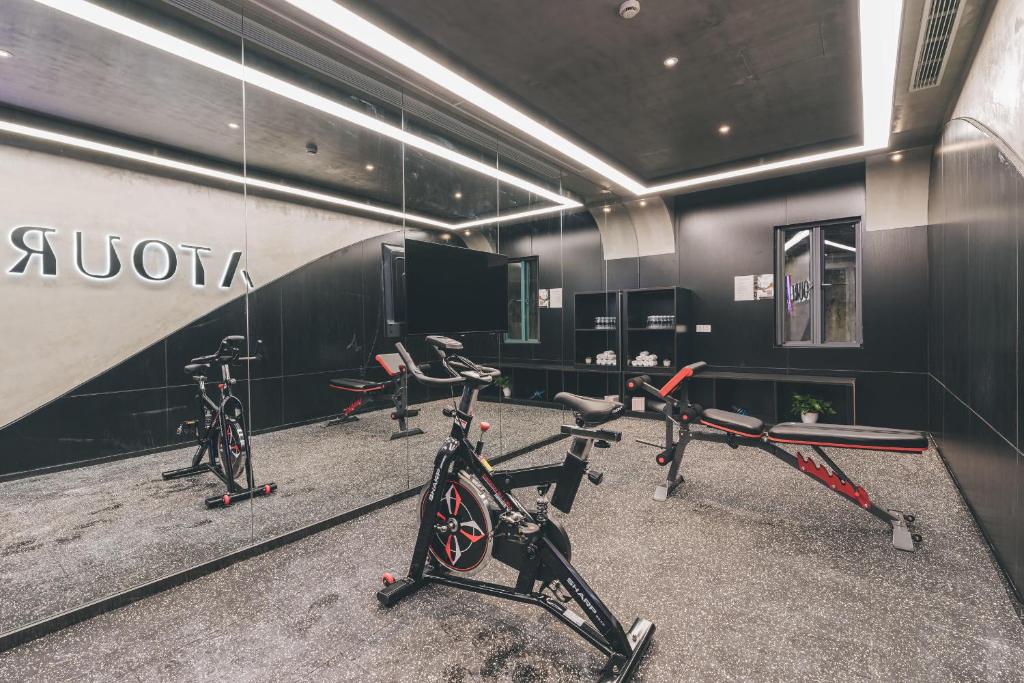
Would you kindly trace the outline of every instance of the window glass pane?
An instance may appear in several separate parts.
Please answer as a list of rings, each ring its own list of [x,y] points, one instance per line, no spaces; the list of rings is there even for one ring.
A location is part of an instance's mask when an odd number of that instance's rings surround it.
[[[783,252],[781,259],[782,265],[782,279],[781,286],[783,297],[781,302],[784,307],[782,314],[782,342],[812,342],[812,311],[814,292],[811,281],[812,276],[811,247],[813,233],[811,229],[801,228],[790,228],[782,231],[781,248]]]
[[[524,262],[510,262],[508,269],[509,284],[508,288],[509,298],[509,330],[506,336],[508,340],[519,341],[523,340],[523,312],[522,299]]]
[[[539,314],[538,285],[539,275],[538,260],[524,261],[525,275],[525,288],[527,323],[523,338],[534,341],[539,339]]]
[[[856,224],[826,226],[821,229],[822,239],[822,288],[823,340],[827,342],[857,342],[857,336],[857,257]]]

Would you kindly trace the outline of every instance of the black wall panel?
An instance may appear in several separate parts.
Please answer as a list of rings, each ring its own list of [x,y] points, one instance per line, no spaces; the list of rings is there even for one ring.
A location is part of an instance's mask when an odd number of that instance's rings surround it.
[[[862,276],[864,343],[859,349],[787,349],[775,345],[773,301],[733,301],[733,276],[774,272],[773,230],[775,226],[864,215],[865,205],[863,167],[859,165],[680,197],[676,201],[680,284],[695,291],[696,323],[712,325],[712,334],[696,334],[697,356],[717,366],[854,374],[858,379],[857,414],[859,423],[883,426],[925,428],[928,422],[926,368],[928,291],[927,233],[925,227],[863,232]]]
[[[928,249],[932,266],[929,282],[931,345],[928,357],[929,388],[929,422],[945,460],[1019,595],[1024,583],[1024,488],[1024,468],[1020,454],[1021,410],[1023,394],[1021,347],[1022,236],[1024,232],[1024,178],[993,136],[974,122],[955,120],[948,124],[934,157],[929,205]]]

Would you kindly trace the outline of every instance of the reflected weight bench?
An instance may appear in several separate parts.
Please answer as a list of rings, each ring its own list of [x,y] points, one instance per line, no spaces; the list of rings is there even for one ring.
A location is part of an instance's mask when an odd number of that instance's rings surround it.
[[[398,422],[398,430],[392,433],[390,440],[423,434],[423,430],[417,427],[410,428],[407,423],[407,419],[419,415],[419,409],[408,407],[408,379],[406,369],[397,353],[377,354],[375,359],[388,375],[386,380],[377,381],[355,378],[338,378],[330,380],[329,385],[331,389],[348,393],[353,395],[352,400],[345,406],[340,416],[329,421],[327,426],[357,421],[358,417],[355,413],[360,407],[371,405],[378,396],[387,395],[394,407],[390,417]]]
[[[914,516],[900,511],[882,508],[872,500],[865,489],[851,480],[823,449],[852,449],[921,454],[928,448],[927,438],[922,432],[884,428],[828,424],[781,423],[766,429],[764,423],[758,418],[718,409],[705,409],[689,402],[684,380],[706,369],[706,363],[700,362],[682,368],[661,388],[653,387],[647,374],[627,380],[627,389],[635,393],[646,392],[648,408],[663,413],[665,424],[665,444],[641,442],[661,449],[656,459],[659,465],[669,465],[668,477],[655,489],[654,500],[663,502],[684,480],[679,471],[687,443],[692,440],[725,444],[734,449],[742,445],[758,448],[773,456],[889,525],[892,530],[892,545],[899,550],[914,551],[922,536],[912,531]],[[817,459],[785,450],[793,446],[808,446],[817,455]],[[718,432],[691,432],[690,424],[700,424]],[[680,399],[671,395],[681,388]],[[678,425],[678,438],[674,435]]]

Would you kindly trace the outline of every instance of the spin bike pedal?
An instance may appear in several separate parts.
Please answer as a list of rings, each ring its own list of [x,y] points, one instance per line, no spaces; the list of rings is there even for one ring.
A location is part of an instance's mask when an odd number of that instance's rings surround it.
[[[594,470],[590,470],[587,472],[587,476],[591,483],[595,485],[600,485],[603,480],[603,472]]]

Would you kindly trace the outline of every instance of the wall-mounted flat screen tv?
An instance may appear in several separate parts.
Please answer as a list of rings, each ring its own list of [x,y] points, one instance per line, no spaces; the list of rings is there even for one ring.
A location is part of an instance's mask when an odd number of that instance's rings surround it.
[[[508,327],[508,258],[504,255],[423,241],[405,240],[405,274],[407,331],[411,334],[419,334],[506,331]]]

